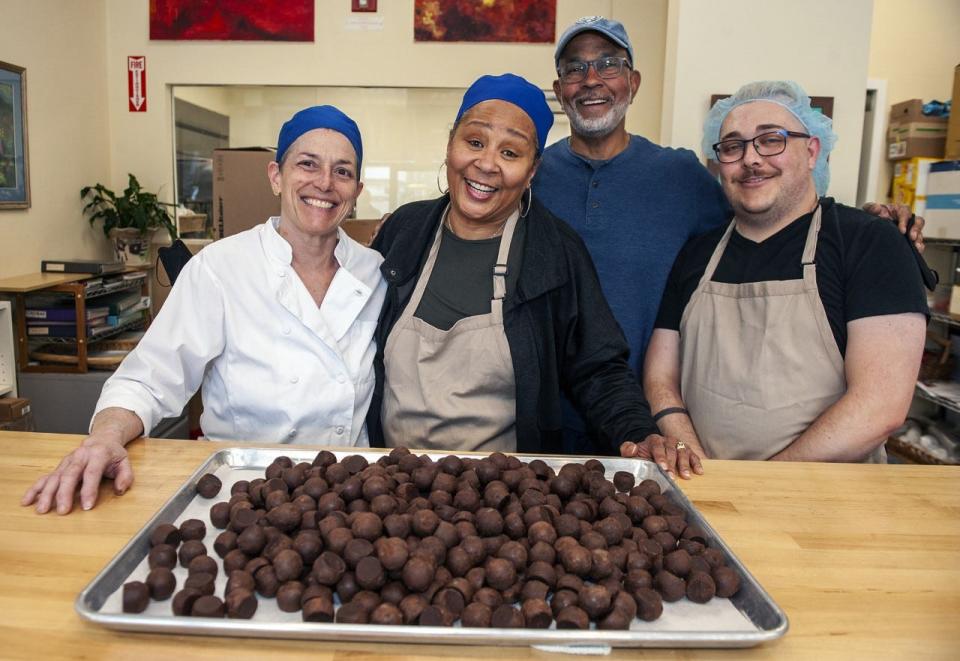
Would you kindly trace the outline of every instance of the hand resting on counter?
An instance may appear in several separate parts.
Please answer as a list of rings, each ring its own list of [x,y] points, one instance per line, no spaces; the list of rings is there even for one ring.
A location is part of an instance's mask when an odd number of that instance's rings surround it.
[[[691,479],[693,474],[702,475],[704,471],[699,455],[688,447],[678,447],[677,439],[656,434],[651,434],[639,443],[628,441],[620,445],[620,456],[654,461],[673,478],[677,475],[685,479]]]

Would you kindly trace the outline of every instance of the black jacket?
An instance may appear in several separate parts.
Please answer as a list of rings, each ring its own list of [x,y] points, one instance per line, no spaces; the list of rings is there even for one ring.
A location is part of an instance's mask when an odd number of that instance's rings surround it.
[[[517,450],[522,453],[562,453],[561,389],[583,414],[590,432],[600,445],[616,455],[622,441],[640,441],[657,430],[640,387],[627,362],[629,347],[603,296],[592,261],[578,233],[550,213],[534,198],[527,225],[515,295],[504,300],[504,325],[515,371],[517,404],[516,418]],[[381,270],[388,287],[376,334],[377,352],[374,362],[377,383],[366,421],[372,447],[384,446],[380,415],[384,389],[383,351],[389,334],[409,300],[449,198],[445,196],[438,199],[407,204],[395,211],[383,226],[372,247],[385,255]],[[416,447],[418,439],[409,439],[409,444]]]

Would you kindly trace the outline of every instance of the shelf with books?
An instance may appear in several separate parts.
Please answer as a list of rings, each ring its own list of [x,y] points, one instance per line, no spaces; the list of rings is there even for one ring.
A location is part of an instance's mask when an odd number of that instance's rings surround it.
[[[113,337],[125,331],[147,327],[150,321],[149,276],[151,268],[127,268],[123,273],[104,275],[90,275],[80,278],[72,277],[50,278],[51,273],[13,278],[8,286],[0,280],[0,291],[12,294],[16,308],[18,355],[18,368],[23,372],[62,372],[83,373],[87,372],[90,343]],[[31,353],[43,344],[56,344],[66,351],[72,346],[76,361],[70,364],[51,363],[31,358]]]

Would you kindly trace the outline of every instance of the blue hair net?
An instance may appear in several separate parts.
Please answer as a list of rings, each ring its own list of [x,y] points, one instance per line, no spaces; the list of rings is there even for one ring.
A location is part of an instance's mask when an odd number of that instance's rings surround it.
[[[819,139],[821,148],[813,173],[817,195],[824,195],[829,185],[830,176],[828,158],[838,138],[832,129],[832,119],[811,107],[810,98],[798,84],[792,81],[758,81],[743,86],[732,96],[717,102],[709,112],[705,121],[702,145],[703,152],[711,159],[715,158],[712,145],[719,141],[721,126],[729,112],[740,105],[757,101],[764,101],[778,104],[793,114],[804,127],[807,133]]]
[[[344,113],[334,106],[328,105],[320,105],[306,108],[298,112],[282,125],[278,138],[278,143],[275,161],[279,163],[291,145],[301,136],[311,130],[322,128],[336,131],[345,136],[354,148],[357,159],[357,177],[359,181],[363,154],[362,141],[360,131],[356,123]]]
[[[529,116],[535,127],[538,144],[537,156],[543,152],[549,131],[553,124],[553,114],[548,105],[544,93],[540,89],[521,77],[508,73],[499,76],[485,75],[476,80],[465,93],[455,121],[459,122],[463,115],[471,108],[479,103],[489,100],[501,100],[514,104]]]

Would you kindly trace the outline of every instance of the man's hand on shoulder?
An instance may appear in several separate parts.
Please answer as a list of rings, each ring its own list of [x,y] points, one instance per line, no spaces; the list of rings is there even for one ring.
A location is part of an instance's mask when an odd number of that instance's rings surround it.
[[[875,216],[896,222],[901,233],[907,233],[910,218],[914,216],[909,206],[898,204],[887,204],[872,202],[863,205],[863,210]],[[923,253],[925,246],[922,230],[925,224],[924,218],[920,216],[915,216],[914,224],[909,229],[909,238],[916,246],[919,252]]]

